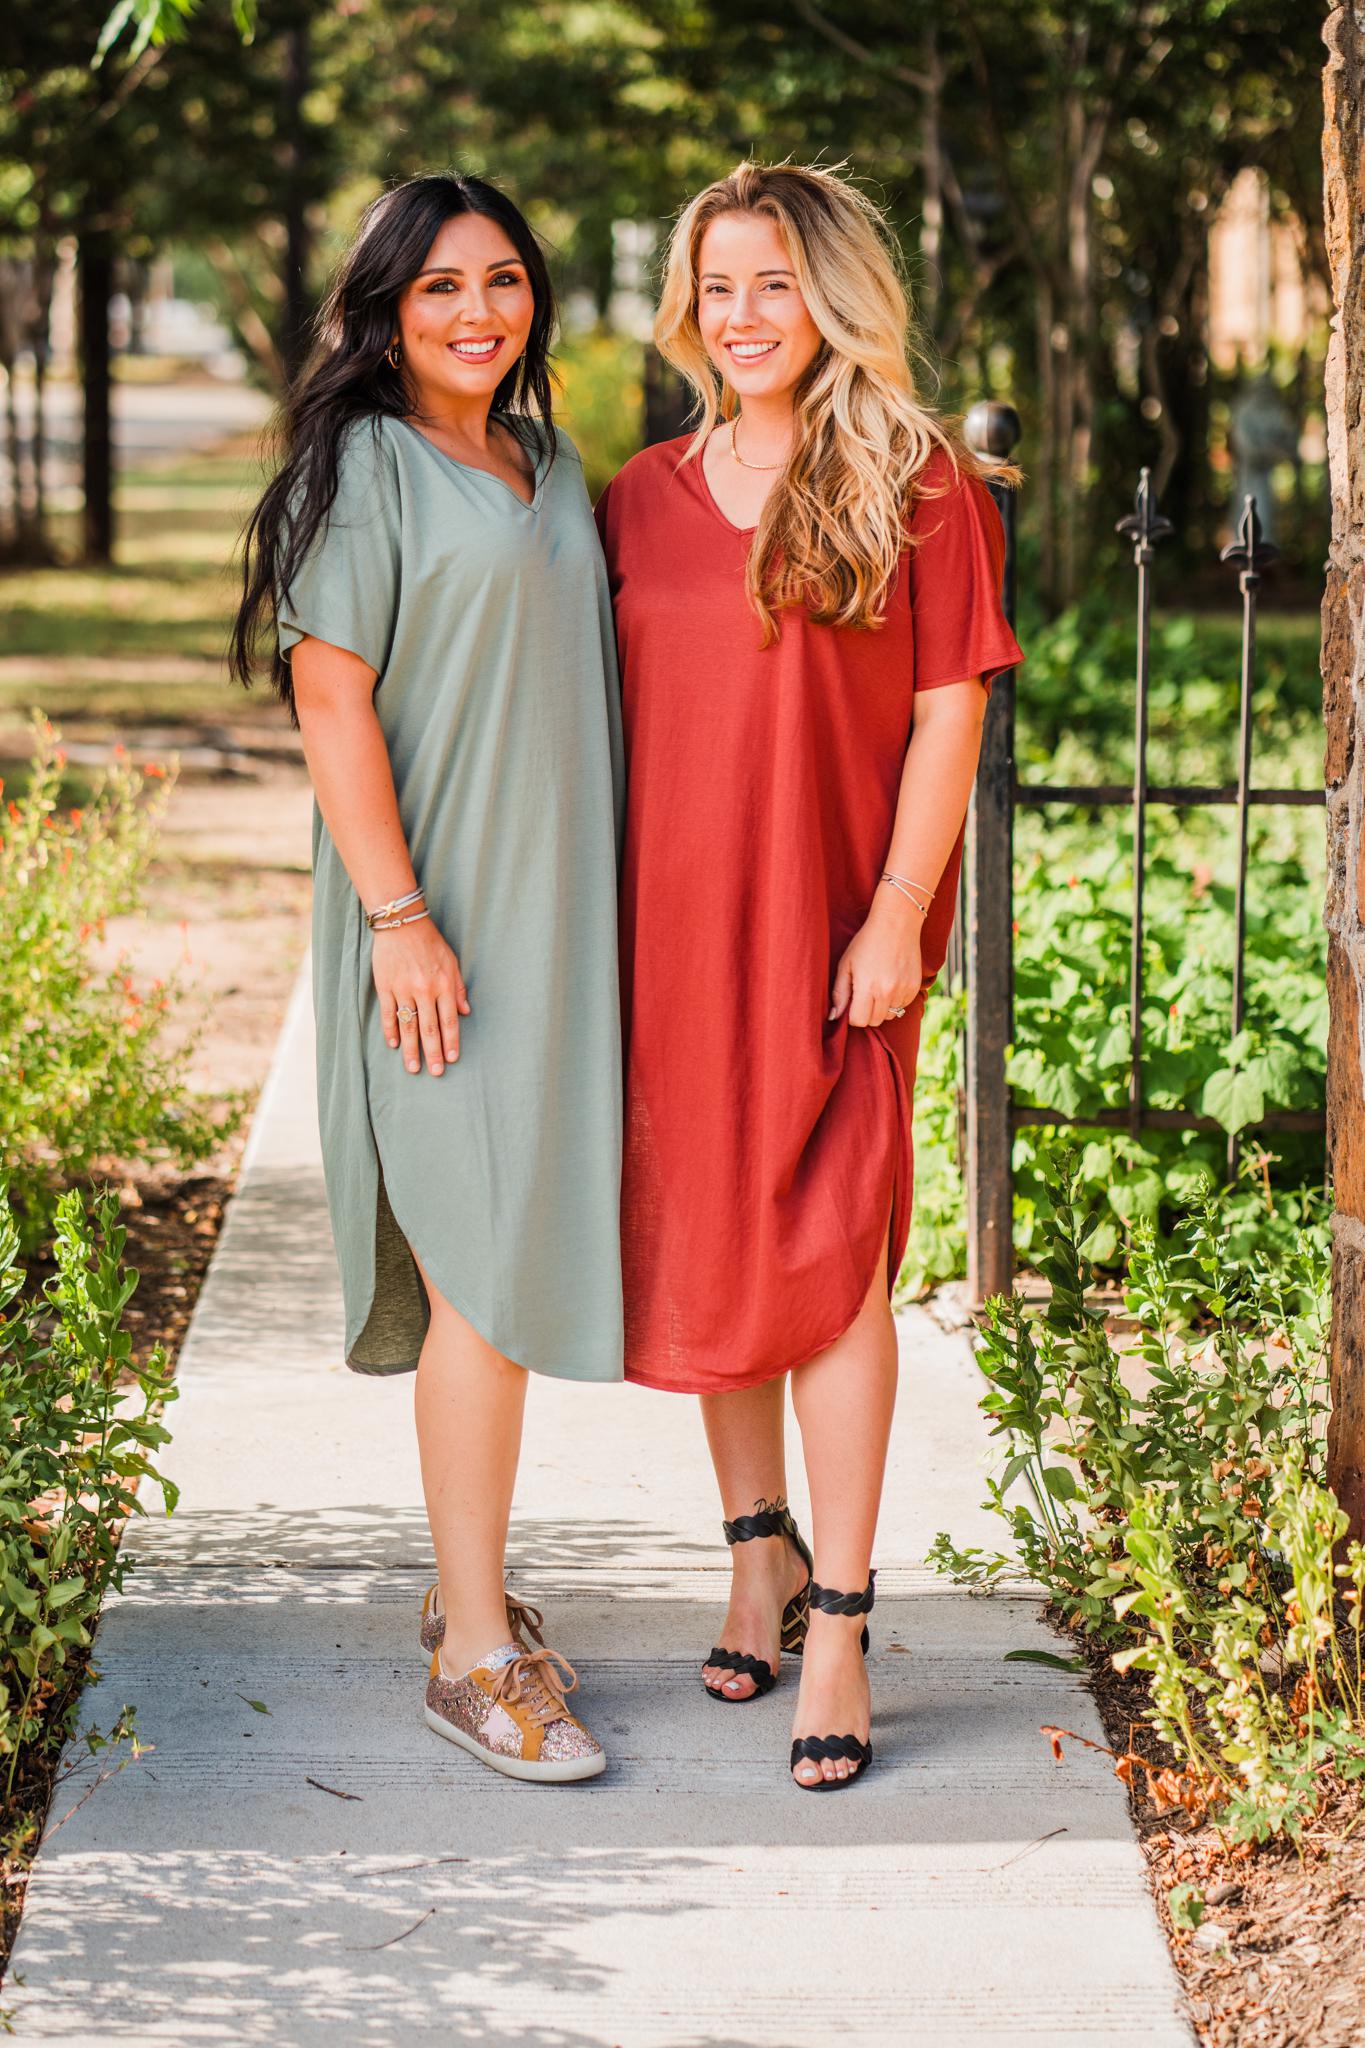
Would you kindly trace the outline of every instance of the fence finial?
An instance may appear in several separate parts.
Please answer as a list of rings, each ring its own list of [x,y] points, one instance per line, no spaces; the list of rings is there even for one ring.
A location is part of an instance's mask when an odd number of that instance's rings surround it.
[[[1238,565],[1245,575],[1259,576],[1260,571],[1279,557],[1279,549],[1264,538],[1255,495],[1248,494],[1244,499],[1242,512],[1235,539],[1220,551],[1220,560]]]
[[[1174,531],[1172,522],[1157,511],[1157,500],[1151,485],[1151,472],[1145,465],[1141,470],[1134,498],[1134,510],[1116,523],[1116,531],[1129,537],[1133,541],[1135,565],[1141,565],[1151,561],[1153,546]]]

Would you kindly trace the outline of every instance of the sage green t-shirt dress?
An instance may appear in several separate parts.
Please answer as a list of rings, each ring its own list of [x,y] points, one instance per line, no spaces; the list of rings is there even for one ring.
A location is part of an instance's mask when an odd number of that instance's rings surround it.
[[[451,459],[403,420],[377,416],[349,430],[332,512],[277,610],[281,646],[289,651],[305,633],[355,653],[378,672],[374,703],[388,748],[404,831],[434,920],[460,959],[472,1010],[461,1022],[459,1059],[438,1076],[410,1073],[383,1037],[363,907],[315,806],[313,948],[320,1126],[328,1198],[344,1294],[346,1363],[359,1372],[385,1374],[415,1369],[429,1314],[410,1246],[439,1290],[495,1348],[526,1368],[569,1379],[607,1381],[622,1377],[619,1205],[622,1102],[616,935],[617,849],[623,787],[619,702],[610,596],[579,457],[562,432],[550,462],[543,428],[508,420],[536,455],[535,492],[529,505],[506,483]]]

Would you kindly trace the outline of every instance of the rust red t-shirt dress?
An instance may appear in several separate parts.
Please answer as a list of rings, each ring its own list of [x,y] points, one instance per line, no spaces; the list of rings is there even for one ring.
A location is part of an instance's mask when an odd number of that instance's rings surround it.
[[[935,455],[907,522],[919,543],[903,557],[882,626],[870,631],[816,624],[796,610],[782,613],[780,639],[766,650],[743,581],[752,533],[724,517],[683,437],[642,451],[613,479],[596,512],[614,597],[629,787],[620,913],[626,1083],[622,1224],[627,1379],[660,1388],[706,1394],[756,1384],[809,1360],[849,1328],[869,1290],[890,1218],[889,1284],[903,1257],[911,1207],[911,1101],[924,997],[875,1031],[826,1020],[837,959],[864,920],[887,858],[916,691],[1010,668],[1023,658],[1000,605],[1003,529],[989,492]],[[926,986],[945,958],[961,854],[959,837],[922,934]]]

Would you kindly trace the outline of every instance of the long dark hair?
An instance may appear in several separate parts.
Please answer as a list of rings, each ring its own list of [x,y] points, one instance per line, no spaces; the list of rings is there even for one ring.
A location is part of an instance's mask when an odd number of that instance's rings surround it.
[[[393,367],[386,352],[398,326],[397,304],[402,291],[419,274],[436,235],[447,220],[468,212],[483,215],[503,228],[526,269],[535,309],[525,349],[495,390],[494,410],[539,415],[550,460],[554,453],[549,348],[556,321],[555,297],[545,258],[527,220],[508,197],[480,177],[439,172],[413,178],[389,190],[369,206],[318,317],[316,346],[307,365],[284,398],[272,432],[282,460],[247,522],[242,539],[242,594],[229,645],[229,673],[246,688],[268,663],[273,688],[294,713],[292,681],[274,632],[276,595],[288,588],[335,499],[341,446],[352,424],[381,415],[401,417],[413,412],[413,397],[402,367]]]

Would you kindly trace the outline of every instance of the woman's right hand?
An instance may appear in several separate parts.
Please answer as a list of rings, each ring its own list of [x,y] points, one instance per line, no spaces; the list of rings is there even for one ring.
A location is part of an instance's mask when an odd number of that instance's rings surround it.
[[[470,1005],[458,958],[430,917],[399,928],[374,932],[372,964],[385,1038],[390,1047],[401,1049],[407,1071],[418,1074],[424,1053],[431,1074],[439,1077],[447,1062],[459,1059],[459,1017],[470,1015]]]

